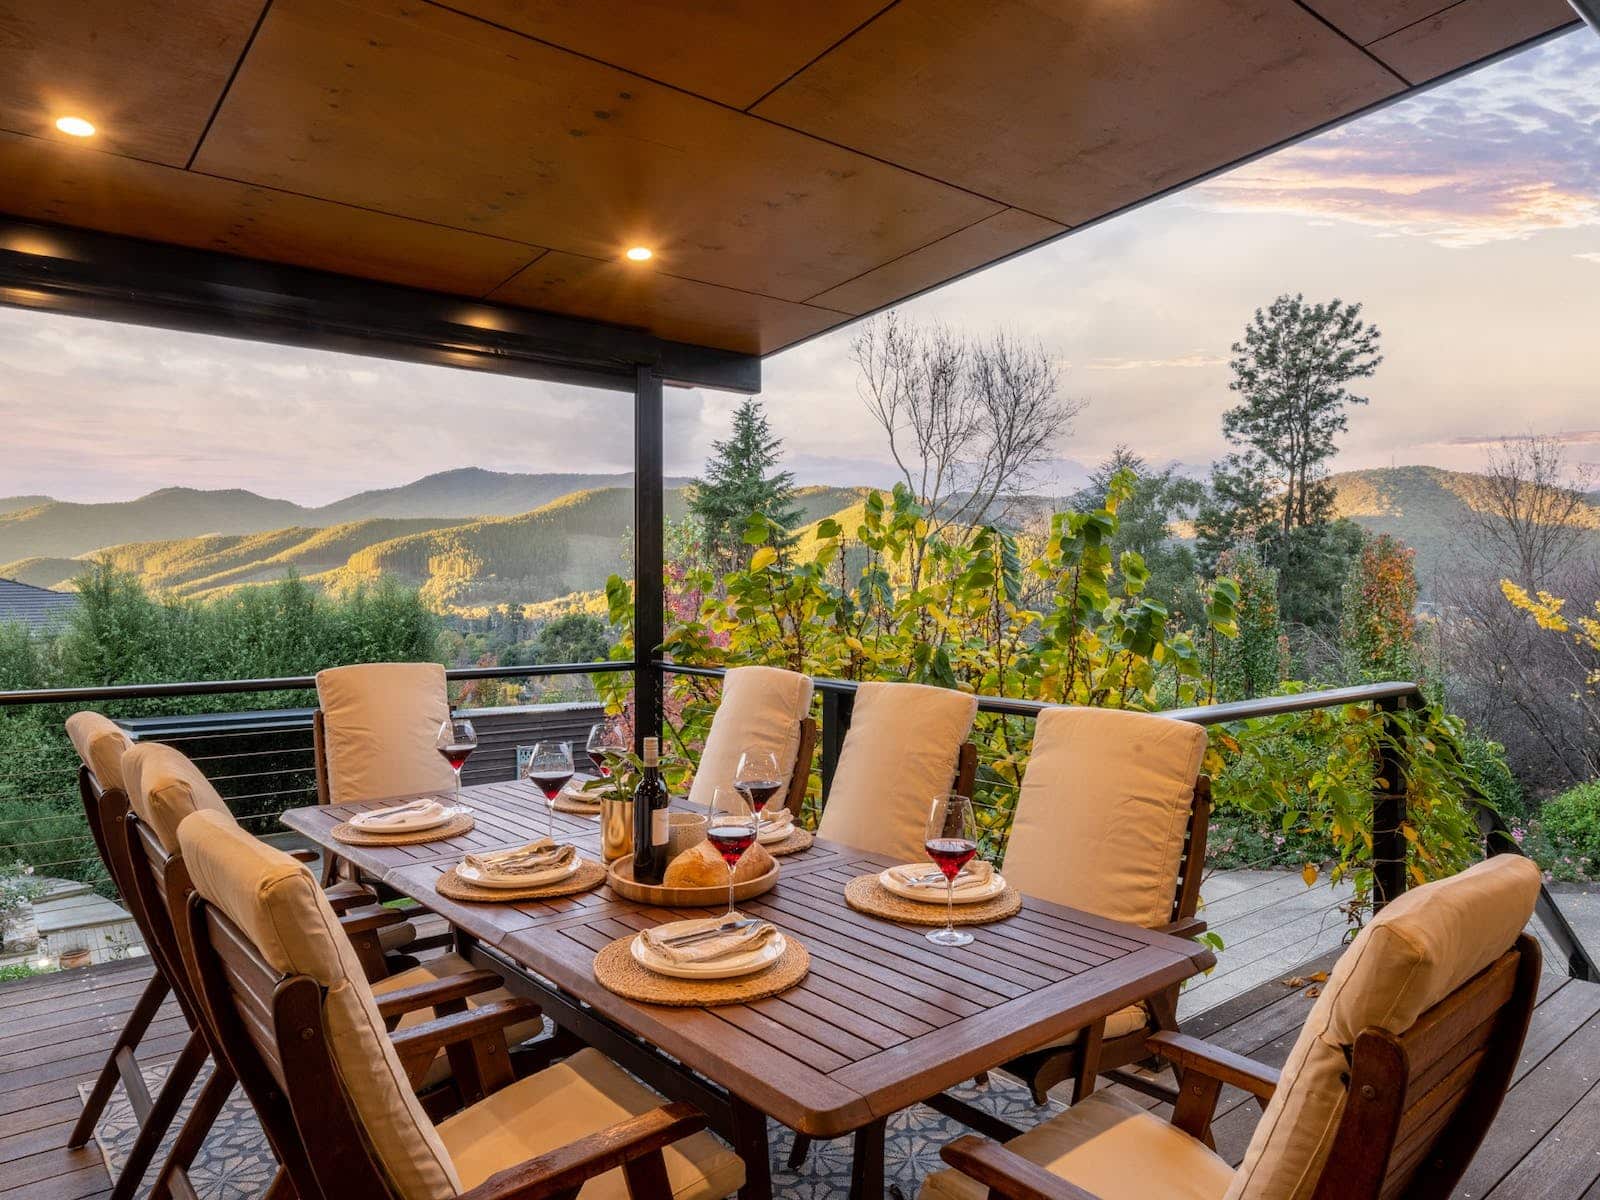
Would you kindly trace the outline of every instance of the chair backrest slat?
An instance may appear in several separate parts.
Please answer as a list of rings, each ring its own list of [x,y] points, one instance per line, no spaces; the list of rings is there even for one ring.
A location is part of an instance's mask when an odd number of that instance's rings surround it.
[[[1212,812],[1210,778],[1202,774],[1196,780],[1189,820],[1185,832],[1171,917],[1175,921],[1193,917],[1198,909],[1201,883],[1205,872],[1205,859],[1210,816]]]

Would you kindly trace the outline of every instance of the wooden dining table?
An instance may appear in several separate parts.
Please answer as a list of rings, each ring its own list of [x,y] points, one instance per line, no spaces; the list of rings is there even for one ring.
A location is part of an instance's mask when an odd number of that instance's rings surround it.
[[[817,1139],[854,1134],[851,1196],[875,1200],[883,1195],[885,1121],[896,1112],[921,1101],[983,1119],[943,1093],[1019,1053],[1083,1027],[1214,964],[1214,955],[1200,944],[1028,897],[1014,917],[975,927],[973,944],[949,950],[926,941],[926,928],[879,919],[848,908],[843,890],[850,879],[894,864],[889,858],[818,838],[808,851],[783,857],[777,887],[739,907],[800,939],[810,953],[810,972],[795,988],[765,1000],[712,1007],[670,1007],[630,1001],[602,987],[592,972],[596,952],[615,939],[662,922],[720,910],[656,908],[625,899],[604,885],[588,893],[556,899],[487,903],[453,901],[437,892],[437,880],[465,854],[527,842],[548,832],[545,798],[531,784],[512,782],[467,787],[462,798],[475,814],[475,829],[449,840],[402,846],[351,846],[334,841],[330,830],[355,813],[394,801],[291,809],[281,819],[289,828],[450,922],[467,960],[500,972],[512,992],[534,999],[562,1032],[600,1050],[669,1097],[696,1103],[745,1160],[747,1177],[741,1200],[767,1200],[772,1191],[767,1117]],[[599,862],[601,829],[593,816],[556,812],[554,835]]]

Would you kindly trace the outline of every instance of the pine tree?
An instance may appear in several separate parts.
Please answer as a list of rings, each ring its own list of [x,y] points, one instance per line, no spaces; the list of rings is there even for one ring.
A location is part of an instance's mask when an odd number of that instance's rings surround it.
[[[715,564],[726,567],[742,565],[749,553],[741,538],[749,517],[757,512],[787,530],[801,523],[802,513],[793,501],[794,482],[791,472],[774,470],[781,457],[781,440],[773,434],[760,402],[747,397],[734,414],[731,436],[725,441],[716,441],[703,478],[695,481],[688,508],[703,528],[705,552]]]

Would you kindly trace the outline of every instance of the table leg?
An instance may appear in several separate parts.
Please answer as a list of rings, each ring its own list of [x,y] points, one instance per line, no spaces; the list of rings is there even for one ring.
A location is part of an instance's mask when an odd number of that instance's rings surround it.
[[[850,1195],[850,1200],[881,1200],[884,1195],[884,1165],[886,1120],[880,1119],[857,1130],[854,1135]]]
[[[772,1200],[771,1169],[766,1115],[737,1097],[732,1097],[733,1147],[743,1160],[745,1166],[746,1182],[739,1192],[739,1200]]]

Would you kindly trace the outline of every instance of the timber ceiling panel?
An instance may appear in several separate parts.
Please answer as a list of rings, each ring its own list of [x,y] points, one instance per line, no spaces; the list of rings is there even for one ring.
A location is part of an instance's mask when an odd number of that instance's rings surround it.
[[[116,156],[9,134],[0,134],[0,180],[5,180],[5,208],[24,217],[432,289],[482,296],[542,252],[539,248],[478,234],[448,229]]]
[[[990,0],[922,0],[887,12],[755,107],[759,115],[997,198],[1063,224],[1076,225],[1280,141],[1289,127],[1303,131],[1402,91],[1403,82],[1308,12],[1282,0],[1187,0],[1182,4],[1131,3],[1127,0]]]
[[[656,248],[655,265],[670,274],[798,302],[999,210],[995,203],[444,10],[402,1],[276,0],[201,149],[197,169],[610,260],[635,242]]]
[[[662,336],[763,354],[994,261],[1576,20],[1561,0],[856,0],[595,3],[586,0],[91,0],[0,0],[0,212],[642,327]],[[95,121],[100,134],[81,143],[52,128],[67,113]],[[637,243],[656,251],[645,265],[619,261]]]
[[[1370,50],[1412,83],[1422,83],[1447,73],[1461,64],[1497,53],[1499,49],[1546,33],[1572,23],[1575,13],[1565,0],[1523,0],[1512,6],[1501,0],[1462,0],[1432,17],[1398,31],[1372,44]]]
[[[65,114],[83,117],[101,128],[100,148],[178,166],[186,165],[261,12],[266,0],[206,0],[176,13],[169,0],[0,0],[0,129],[69,142],[78,140],[55,130],[54,121]]]
[[[649,271],[639,271],[623,261],[593,259],[558,251],[543,256],[491,294],[489,299],[532,308],[554,310],[611,322],[639,324],[663,338],[760,354],[827,329],[847,318],[843,312],[746,293],[731,293],[726,288]]]
[[[766,0],[719,0],[715,3],[685,3],[653,0],[630,5],[625,18],[619,18],[617,5],[590,0],[451,0],[451,7],[539,39],[736,108],[748,107],[887,5],[893,0],[794,0],[788,4]]]

